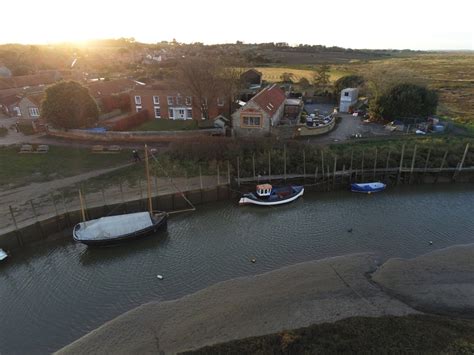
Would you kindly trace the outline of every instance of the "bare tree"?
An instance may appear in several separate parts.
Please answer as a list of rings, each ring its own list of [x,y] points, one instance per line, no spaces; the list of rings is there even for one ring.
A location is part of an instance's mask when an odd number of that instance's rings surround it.
[[[201,112],[202,118],[207,119],[209,118],[209,103],[213,100],[217,100],[222,84],[220,76],[221,67],[217,61],[210,59],[198,57],[190,57],[181,61],[178,66],[178,81],[183,91],[190,93],[197,102]]]

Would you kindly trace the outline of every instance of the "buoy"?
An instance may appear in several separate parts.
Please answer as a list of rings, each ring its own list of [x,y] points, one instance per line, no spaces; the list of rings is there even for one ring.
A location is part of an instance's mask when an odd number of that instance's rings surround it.
[[[256,258],[252,258],[251,261],[253,263],[257,262],[256,261]]]
[[[433,241],[430,241],[429,244],[432,245],[433,243]]]
[[[163,276],[161,275],[157,275],[157,278],[161,280],[163,279]]]

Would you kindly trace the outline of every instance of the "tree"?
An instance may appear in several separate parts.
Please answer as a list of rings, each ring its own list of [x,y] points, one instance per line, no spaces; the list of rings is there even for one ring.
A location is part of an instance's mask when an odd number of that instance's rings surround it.
[[[323,65],[320,67],[314,72],[313,79],[314,84],[319,87],[324,88],[329,84],[330,80],[330,73],[329,75],[330,70],[330,66],[328,65]]]
[[[301,77],[301,78],[298,83],[299,85],[302,89],[306,89],[310,87],[310,83],[308,79],[304,77]]]
[[[197,105],[200,109],[203,119],[209,119],[209,108],[208,103],[212,101],[216,102],[221,86],[221,81],[222,65],[217,61],[213,59],[201,57],[187,57],[178,64],[178,81],[183,91],[190,93],[197,102]]]
[[[414,84],[405,83],[396,85],[379,97],[371,107],[372,113],[376,116],[388,119],[392,119],[404,117],[426,117],[435,113],[438,102],[438,97],[435,91],[427,89],[426,87]]]
[[[96,103],[89,93],[88,89],[84,87],[78,82],[70,81],[68,82],[60,82],[46,89],[46,95],[41,108],[41,115],[50,124],[54,127],[69,129],[74,128],[86,127],[91,126],[98,121],[99,110]]]
[[[365,81],[363,77],[359,75],[349,75],[339,78],[334,84],[334,94],[338,99],[339,101],[341,91],[346,88],[356,88],[360,87],[365,84],[364,83]]]
[[[293,83],[294,75],[293,73],[289,72],[285,72],[281,74],[280,78],[283,83]]]

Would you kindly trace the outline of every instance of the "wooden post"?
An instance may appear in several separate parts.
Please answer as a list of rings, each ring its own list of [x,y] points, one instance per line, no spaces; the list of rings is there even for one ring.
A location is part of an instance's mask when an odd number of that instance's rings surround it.
[[[219,168],[219,164],[217,161],[217,184],[219,187],[220,183],[220,173]]]
[[[32,208],[33,212],[34,215],[36,220],[36,224],[38,228],[41,235],[45,238],[46,236],[42,227],[41,223],[39,222],[38,215],[34,206],[33,200],[30,200],[30,204]]]
[[[9,208],[12,219],[14,224],[16,235],[17,242],[20,247],[24,246],[23,245],[23,242],[21,237],[21,233],[18,227],[16,219],[14,215],[14,213],[13,209],[11,205],[9,205]]]
[[[336,177],[337,161],[337,155],[334,156],[334,161],[333,176],[333,186],[335,186]]]
[[[448,150],[447,149],[442,159],[442,161],[438,172],[438,176],[437,174],[434,181],[436,183],[438,181],[438,177],[441,172],[442,174],[442,170],[444,166],[448,153]]]
[[[362,152],[361,170],[361,175],[363,181],[364,179],[364,170],[365,154],[365,149],[363,149]]]
[[[412,183],[412,178],[415,162],[416,160],[417,146],[415,143],[414,150],[410,171],[409,185],[410,184]]]
[[[230,164],[228,160],[227,162],[227,184],[231,185],[230,184]],[[237,165],[239,165],[239,157],[237,157]],[[239,170],[239,167],[238,168]]]
[[[286,159],[286,144],[284,144],[284,178],[285,182],[287,178],[286,173],[287,175],[286,164],[287,164]]]
[[[352,182],[353,165],[353,159],[354,151],[355,150],[351,149],[351,153],[350,168],[349,167],[350,173],[350,182]]]
[[[67,225],[71,225],[70,216],[69,212],[67,208],[65,197],[63,193],[64,192],[60,192],[61,194],[63,205],[65,211],[66,221]]]
[[[125,203],[123,191],[123,185],[121,179],[119,182],[119,186],[121,198],[122,204]]]
[[[268,178],[270,181],[271,171],[271,150],[270,148],[268,155]]]
[[[142,183],[140,178],[139,177],[138,182],[140,193],[140,205],[142,200],[143,200],[143,196]],[[104,199],[105,201],[105,198]]]
[[[425,163],[424,170],[424,174],[427,171],[429,160],[431,154],[432,148],[432,147],[431,145],[427,154],[427,157]]]
[[[389,174],[389,165],[391,153],[391,150],[389,150],[387,155],[386,164],[385,168],[384,179],[387,179],[387,174]]]
[[[306,164],[305,151],[303,148],[303,173],[304,179],[303,177],[304,181],[306,177]]]
[[[397,180],[397,184],[399,184],[401,179],[401,175],[403,166],[403,161],[405,148],[405,144],[402,145],[402,150],[400,160],[399,170]]]
[[[375,181],[376,175],[377,163],[378,151],[377,146],[375,149],[375,150],[374,168],[373,169],[373,178]]]
[[[315,174],[315,185],[317,183],[318,171],[318,165],[316,165]]]
[[[322,174],[323,183],[325,179],[324,172],[325,174],[324,163],[324,152],[325,151],[321,150],[321,158]]]
[[[203,188],[202,171],[201,165],[200,164],[199,166],[199,170],[200,186],[201,191]]]
[[[238,186],[240,186],[240,158],[238,155],[237,160],[237,178]]]
[[[469,149],[469,143],[467,143],[461,160],[456,171],[454,172],[453,177],[453,181],[461,171],[464,164],[465,159]]]
[[[255,153],[252,154],[252,159],[253,175],[253,179],[256,180],[256,175],[255,160]]]
[[[151,194],[151,187],[149,171],[148,158],[148,149],[146,143],[144,148],[145,152],[145,165],[147,181],[147,190],[148,204],[148,208],[150,215],[153,211],[153,208]],[[120,187],[122,195],[122,200],[123,198],[122,185],[120,182]],[[155,187],[157,191],[158,189],[157,184],[156,182]],[[155,181],[157,182],[156,175],[155,177]]]
[[[53,206],[55,211],[56,223],[57,223],[58,231],[62,230],[61,229],[60,221],[59,216],[59,214],[56,202],[54,196],[54,195],[51,191],[50,196],[53,203]]]

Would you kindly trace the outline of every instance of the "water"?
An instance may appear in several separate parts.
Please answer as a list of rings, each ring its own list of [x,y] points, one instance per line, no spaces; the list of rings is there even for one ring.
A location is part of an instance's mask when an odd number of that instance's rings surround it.
[[[380,254],[382,260],[391,257],[412,257],[447,246],[474,242],[474,185],[433,186],[403,187],[368,196],[346,192],[310,193],[294,203],[276,208],[238,207],[235,202],[226,202],[200,207],[197,212],[172,217],[166,234],[122,246],[102,249],[91,249],[68,240],[55,241],[17,253],[7,262],[0,265],[0,353],[47,353],[59,349],[107,321],[140,304],[151,301],[173,299],[191,293],[222,280],[260,273],[299,262],[362,251],[374,251]],[[158,280],[157,274],[163,275],[165,280]],[[255,256],[257,263],[249,262]]]

